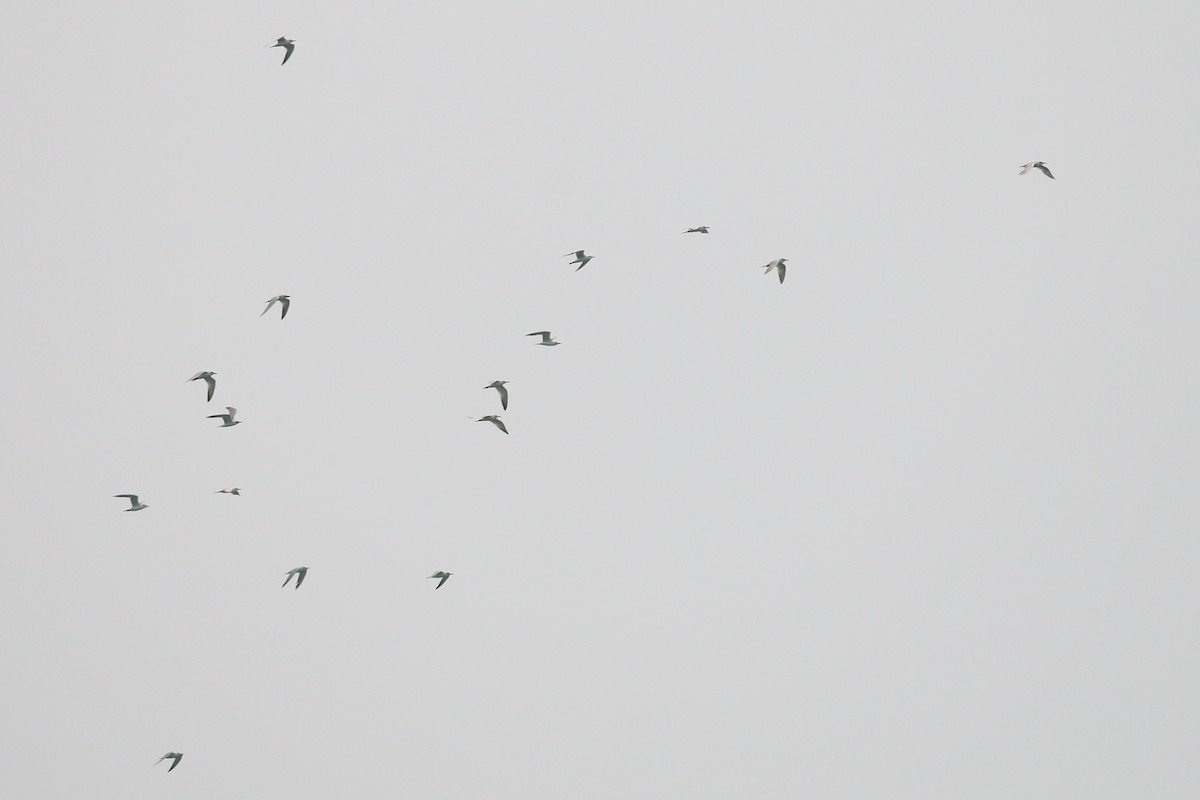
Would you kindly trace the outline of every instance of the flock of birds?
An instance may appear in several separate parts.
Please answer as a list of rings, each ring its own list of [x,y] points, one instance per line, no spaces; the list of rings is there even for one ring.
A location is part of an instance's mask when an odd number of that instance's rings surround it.
[[[202,380],[207,385],[206,402],[212,401],[216,388],[215,372],[206,370],[195,373],[187,382]],[[286,572],[286,579],[281,587],[285,588],[295,579],[294,589],[299,589],[308,574],[309,566],[298,566]],[[290,306],[290,295],[280,294],[270,298],[260,315],[264,315],[278,303],[281,309],[281,320],[287,317]],[[785,280],[788,258],[777,258],[762,267],[765,275],[776,271],[780,284]],[[208,419],[222,420],[220,427],[234,427],[243,421],[236,419],[237,409],[232,406],[226,406],[227,413],[208,415]],[[496,390],[503,410],[508,409],[509,395],[506,380],[496,380],[482,388]],[[1021,165],[1019,175],[1024,175],[1036,169],[1052,180],[1055,176],[1044,162],[1036,161]],[[578,264],[576,271],[580,270],[595,258],[581,249],[564,254],[573,258],[569,265]],[[295,51],[294,40],[282,36],[273,44],[267,47],[285,47],[285,54],[281,64],[286,64]],[[125,493],[113,497],[128,499],[131,506],[124,511],[140,511],[150,507],[136,494]],[[527,333],[529,337],[542,337],[535,345],[552,347],[560,344],[548,330]],[[478,418],[472,417],[475,422],[489,422],[505,434],[510,433],[498,414],[490,414]],[[172,761],[168,773],[176,768],[183,757],[182,753],[171,751],[163,755],[156,764],[166,760]],[[441,588],[453,573],[440,570],[427,577],[438,580],[435,590]],[[689,227],[684,233],[710,234],[709,225]],[[237,496],[241,495],[240,487],[228,487],[214,492]]]

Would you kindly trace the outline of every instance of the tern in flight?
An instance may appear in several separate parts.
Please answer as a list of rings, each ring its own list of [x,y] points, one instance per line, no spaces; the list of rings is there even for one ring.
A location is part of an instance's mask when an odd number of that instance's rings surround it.
[[[162,761],[168,759],[172,759],[173,761],[167,772],[172,771],[179,763],[183,755],[182,753],[174,752],[168,752],[156,762],[156,765]]]
[[[452,574],[448,572],[443,571],[439,571],[428,577],[431,578],[439,578],[440,580],[438,584],[435,588],[435,590],[441,587]]]
[[[505,411],[507,409],[508,399],[508,390],[504,387],[509,381],[497,380],[482,388],[486,389],[493,388],[497,390],[501,399],[502,407]]]
[[[1024,175],[1034,169],[1038,169],[1049,178],[1054,179],[1054,177],[1049,168],[1041,161],[1027,163],[1021,166],[1019,175]]]
[[[188,382],[202,379],[206,382],[208,387],[207,392],[207,401],[211,401],[215,390],[216,383],[214,377],[217,373],[209,371],[200,371],[187,380]]]
[[[290,296],[281,294],[273,297],[267,301],[266,306],[260,316],[264,315],[278,301],[281,305],[282,311],[281,316],[281,320],[285,318],[290,305]]]
[[[536,345],[543,346],[556,346],[561,343],[551,338],[551,331],[539,331],[526,334],[528,336],[541,336],[543,341],[535,342]]]
[[[270,47],[284,47],[286,52],[281,65],[286,63],[291,56],[294,50],[294,40],[281,36],[276,43],[267,46]]]
[[[231,427],[241,423],[241,420],[235,420],[237,409],[234,407],[226,406],[228,414],[218,414],[210,415],[206,418],[216,418],[224,420],[220,427]]]
[[[584,250],[580,250],[565,254],[563,256],[569,256],[574,255],[575,259],[568,264],[578,263],[577,272],[595,257],[587,255]]]
[[[281,588],[286,587],[294,575],[297,579],[295,589],[298,589],[303,582],[309,568],[305,566],[292,569],[286,573],[287,578]]]
[[[224,493],[236,496],[240,496],[240,488],[236,487],[232,487],[219,490],[213,493]]]
[[[139,511],[148,507],[148,505],[140,502],[137,494],[119,494],[113,496],[119,498],[125,498],[130,499],[131,507],[123,510],[128,511]]]
[[[690,228],[683,233],[695,233],[708,234],[709,230],[708,226],[702,225],[694,228]]]
[[[779,258],[764,266],[764,274],[769,273],[773,270],[778,271],[779,282],[783,283],[785,276],[786,269],[785,262],[789,259],[783,258]]]
[[[497,415],[489,415],[479,418],[471,418],[478,422],[490,422],[506,434],[508,434],[507,428]]]

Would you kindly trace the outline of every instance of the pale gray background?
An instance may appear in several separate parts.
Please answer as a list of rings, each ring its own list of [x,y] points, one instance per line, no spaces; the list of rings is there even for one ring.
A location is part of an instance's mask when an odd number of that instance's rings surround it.
[[[460,3],[8,3],[0,30],[3,112],[3,508],[0,520],[0,783],[13,798],[1190,798],[1198,796],[1197,408],[1197,150],[1195,4],[973,3]],[[511,379],[510,437],[466,417],[499,411],[491,380]],[[184,379],[202,368],[219,372],[215,401]],[[225,431],[204,416],[235,404],[246,424]],[[784,286],[758,268],[779,255],[794,259]],[[258,311],[279,292],[294,297],[287,321]],[[1045,159],[1059,178],[1017,177],[1018,164]],[[578,274],[560,254],[583,247],[597,258]],[[563,346],[536,348],[524,333],[550,327]],[[280,589],[285,571],[311,566],[302,590]],[[264,46],[282,34],[298,41],[292,61]],[[140,492],[150,509],[126,514],[119,492]],[[172,748],[186,753],[174,773],[153,761]],[[441,568],[456,573],[440,591],[424,577]]]

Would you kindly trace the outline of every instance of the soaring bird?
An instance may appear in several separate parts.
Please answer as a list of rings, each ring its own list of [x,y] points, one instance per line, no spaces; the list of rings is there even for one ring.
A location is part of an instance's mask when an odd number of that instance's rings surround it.
[[[478,422],[490,422],[506,434],[508,434],[507,428],[497,415],[488,415],[474,420]]]
[[[148,507],[148,505],[140,502],[137,494],[119,494],[113,496],[119,498],[125,498],[130,499],[131,507],[123,510],[128,511],[139,511]]]
[[[286,573],[287,578],[281,588],[286,587],[294,575],[297,579],[295,589],[298,589],[303,582],[309,568],[307,566],[303,566],[292,569]]]
[[[556,346],[561,343],[551,338],[551,331],[539,331],[526,334],[528,336],[541,336],[543,341],[535,342],[536,345],[543,346]]]
[[[708,226],[702,225],[694,228],[690,228],[683,233],[695,233],[708,234],[709,230]]]
[[[241,420],[235,420],[237,409],[234,407],[226,406],[228,413],[224,414],[218,414],[210,415],[206,418],[216,418],[224,420],[220,427],[231,427],[241,423]]]
[[[183,755],[182,753],[174,752],[168,752],[155,763],[157,764],[166,759],[172,759],[173,761],[167,772],[172,771],[179,763]]]
[[[577,271],[583,268],[594,256],[586,255],[585,250],[580,250],[565,254],[564,256],[574,255],[575,259],[568,264],[578,263]]]
[[[448,572],[443,571],[439,571],[428,577],[431,578],[441,578],[438,584],[435,588],[435,590],[441,587],[452,574]]]
[[[208,387],[207,394],[207,401],[211,401],[215,390],[216,383],[214,377],[217,373],[209,371],[200,371],[187,380],[188,382],[202,379],[206,382]]]
[[[1049,178],[1054,179],[1054,177],[1049,168],[1041,161],[1030,162],[1021,166],[1019,175],[1024,175],[1034,169],[1038,169]]]
[[[764,266],[764,274],[769,273],[773,270],[778,271],[779,282],[783,283],[785,276],[786,269],[785,262],[789,259],[783,258],[779,258]]]
[[[294,50],[294,40],[281,36],[274,45],[268,45],[268,47],[284,47],[286,52],[281,65],[286,63],[291,56]]]
[[[501,380],[497,380],[484,387],[486,389],[493,388],[497,390],[501,399],[502,407],[505,411],[507,409],[508,399],[508,390],[504,387],[509,381]]]
[[[273,297],[267,301],[266,306],[260,316],[264,315],[276,302],[280,302],[282,310],[281,320],[286,317],[290,304],[290,296],[281,294]]]
[[[219,490],[213,493],[224,493],[236,496],[240,496],[240,488],[236,487],[232,487]]]

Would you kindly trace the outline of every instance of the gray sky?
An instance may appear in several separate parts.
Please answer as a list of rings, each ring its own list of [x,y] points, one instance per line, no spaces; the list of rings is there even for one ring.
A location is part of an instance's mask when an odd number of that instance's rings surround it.
[[[4,346],[0,587],[0,747],[6,792],[14,797],[717,798],[1180,798],[1197,796],[1197,401],[1196,146],[1194,4],[958,3],[587,4],[131,3],[10,3],[0,29],[3,120],[0,332]],[[492,380],[510,379],[509,436],[467,417],[500,412]],[[219,373],[214,402],[185,378],[205,368]],[[278,292],[293,296],[287,320],[258,312]],[[229,403],[246,423],[228,430],[205,418]],[[792,260],[784,286],[759,268],[780,255]],[[579,273],[559,255],[581,247],[597,257]],[[268,44],[283,34],[298,44],[287,66]],[[1016,173],[1029,160],[1046,160],[1059,179]],[[279,585],[297,564],[312,568],[299,592]],[[564,344],[538,348],[523,334],[546,327]],[[124,514],[121,492],[138,492],[150,509]],[[186,755],[171,775],[153,761],[170,749]],[[440,591],[425,575],[455,573]]]

